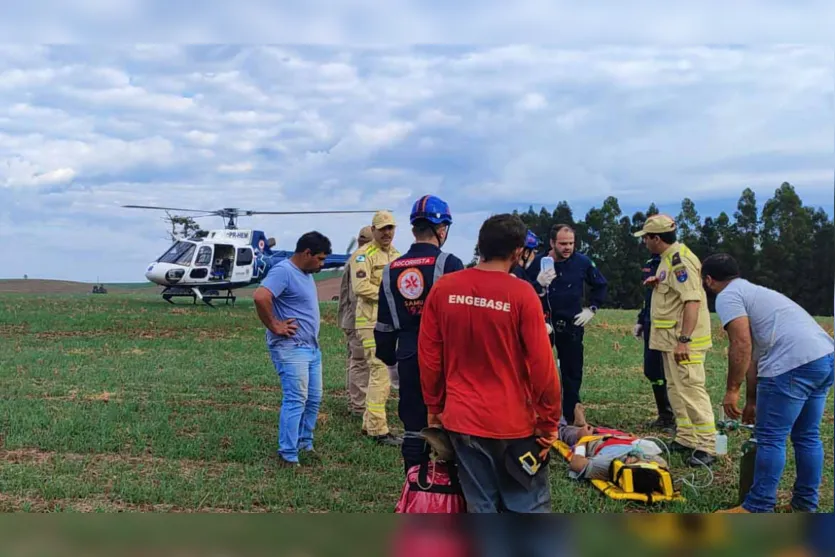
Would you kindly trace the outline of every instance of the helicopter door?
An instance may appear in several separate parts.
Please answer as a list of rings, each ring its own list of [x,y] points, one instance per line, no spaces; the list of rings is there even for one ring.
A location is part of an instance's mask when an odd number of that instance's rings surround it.
[[[212,261],[212,247],[209,245],[204,245],[199,248],[194,263],[194,267],[188,276],[193,279],[208,279],[209,271]]]
[[[215,281],[225,282],[232,279],[233,265],[233,260],[235,256],[235,247],[231,245],[219,244],[215,244],[214,255],[212,267],[210,275],[210,280]]]
[[[233,278],[233,282],[241,282],[248,281],[252,278],[254,257],[252,247],[245,247],[237,248],[235,267]]]

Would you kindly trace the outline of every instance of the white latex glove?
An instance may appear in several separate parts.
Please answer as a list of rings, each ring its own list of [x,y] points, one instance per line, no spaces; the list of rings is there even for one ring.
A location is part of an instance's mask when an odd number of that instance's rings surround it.
[[[549,324],[546,320],[546,324],[545,322],[547,332],[549,335],[553,332],[553,328],[550,323]]]
[[[387,368],[389,375],[391,386],[392,389],[399,390],[399,373],[397,363],[393,366],[387,366]]]
[[[642,324],[636,324],[633,329],[633,335],[637,338],[641,338],[643,330],[643,328]]]
[[[592,310],[588,308],[584,308],[579,314],[575,315],[574,325],[583,327],[593,318],[595,314]]]
[[[540,271],[537,277],[537,281],[543,288],[547,288],[556,277],[556,271],[552,268],[548,268]]]

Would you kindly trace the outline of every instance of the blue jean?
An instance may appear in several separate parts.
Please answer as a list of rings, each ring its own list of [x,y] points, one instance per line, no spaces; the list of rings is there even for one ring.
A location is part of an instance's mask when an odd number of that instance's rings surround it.
[[[291,345],[289,346],[269,346],[269,352],[280,380],[283,394],[278,426],[278,454],[287,461],[298,462],[299,450],[313,450],[313,435],[323,394],[322,367],[321,351],[317,348],[303,346]]]
[[[792,507],[799,511],[813,512],[817,510],[824,460],[823,444],[820,435],[820,426],[829,390],[835,379],[833,354],[824,357],[774,377],[757,379],[757,411],[755,429],[757,449],[753,484],[743,504],[744,508],[751,512],[773,512],[776,503],[777,489],[786,463],[786,439],[790,434],[795,453],[797,475],[793,490]]]
[[[481,513],[551,513],[550,485],[547,466],[535,476],[530,487],[525,487],[516,481],[506,468],[505,461],[505,452],[510,442],[509,440],[491,439],[448,431],[455,453],[459,478],[467,505],[467,512],[472,514]]]

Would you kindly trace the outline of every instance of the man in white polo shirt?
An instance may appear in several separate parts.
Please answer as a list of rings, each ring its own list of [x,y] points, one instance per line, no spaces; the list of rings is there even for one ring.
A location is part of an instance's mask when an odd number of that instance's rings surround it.
[[[786,439],[790,434],[795,452],[797,474],[791,505],[795,511],[815,512],[818,507],[824,457],[820,426],[829,390],[835,379],[834,362],[835,342],[803,308],[782,294],[742,279],[736,261],[728,254],[716,254],[704,259],[701,273],[705,290],[716,295],[716,311],[729,336],[727,391],[723,404],[726,414],[733,419],[742,416],[744,422],[755,422],[755,433],[758,444],[753,485],[742,505],[723,513],[773,512],[776,503],[777,488],[786,463]],[[740,387],[747,376],[745,408],[741,414],[738,407]]]

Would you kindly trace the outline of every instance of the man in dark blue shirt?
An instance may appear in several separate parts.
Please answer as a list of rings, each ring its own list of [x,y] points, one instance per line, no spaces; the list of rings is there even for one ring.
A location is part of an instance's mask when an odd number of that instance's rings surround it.
[[[536,257],[526,272],[541,298],[546,317],[553,330],[550,335],[553,344],[556,348],[563,388],[563,415],[570,426],[574,420],[574,409],[580,398],[583,369],[583,346],[584,328],[605,300],[607,289],[607,282],[592,260],[584,254],[575,251],[575,232],[569,225],[557,224],[550,231],[551,251]],[[591,287],[588,306],[584,306],[584,283]],[[553,266],[543,264],[543,257],[554,262]]]
[[[646,287],[644,304],[639,314],[633,333],[636,338],[643,337],[644,345],[644,374],[651,384],[658,411],[658,418],[648,425],[651,429],[657,429],[669,434],[675,434],[675,419],[668,396],[661,352],[649,348],[649,342],[651,322],[650,312],[653,287]],[[661,260],[660,255],[654,255],[643,264],[641,281],[642,285],[647,278],[655,276]]]
[[[421,430],[428,426],[428,413],[423,398],[417,354],[418,335],[424,303],[434,283],[444,274],[464,269],[463,263],[459,258],[440,249],[447,238],[452,219],[448,205],[438,197],[427,195],[417,200],[413,206],[410,217],[415,241],[407,252],[384,268],[380,290],[377,322],[375,327],[376,357],[389,366],[397,364],[400,382],[398,413],[405,430],[403,443],[401,447],[406,474],[412,466],[422,464],[429,456],[429,448],[420,435]]]

